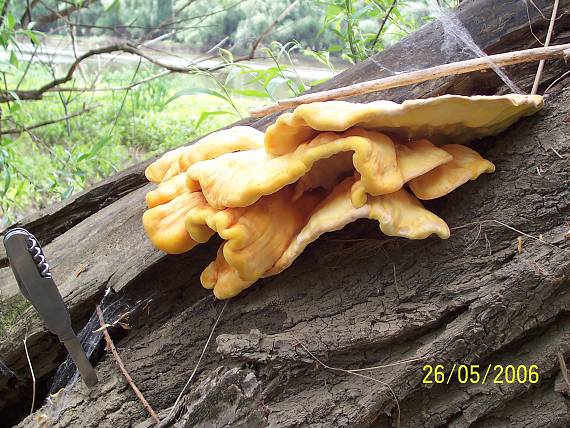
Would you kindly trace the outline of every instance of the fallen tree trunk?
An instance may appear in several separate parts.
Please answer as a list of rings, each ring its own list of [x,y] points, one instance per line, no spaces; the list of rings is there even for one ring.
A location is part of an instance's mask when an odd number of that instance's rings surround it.
[[[395,426],[400,412],[402,426],[531,424],[570,423],[568,400],[559,384],[560,371],[557,353],[570,356],[569,242],[564,238],[570,213],[568,116],[569,91],[554,87],[543,112],[520,123],[501,136],[476,142],[477,150],[497,165],[497,172],[466,185],[465,190],[427,205],[454,228],[448,241],[429,240],[416,242],[380,238],[376,226],[362,220],[313,244],[291,268],[276,277],[264,280],[228,304],[216,334],[216,353],[213,346],[176,415],[181,426],[265,426]],[[132,330],[117,343],[127,369],[152,406],[164,417],[193,369],[220,306],[199,285],[199,273],[214,256],[219,241],[201,246],[182,256],[167,256],[153,249],[143,234],[141,222],[145,191],[141,164],[24,223],[47,244],[44,249],[76,325],[81,327],[108,286],[133,301],[151,299],[144,312],[130,320]],[[62,359],[62,349],[29,310],[0,342],[0,357],[15,375],[0,370],[0,412],[12,423],[22,416],[31,392],[22,340],[28,327],[28,346],[36,374],[45,385]],[[549,24],[534,7],[516,0],[502,1],[464,1],[458,15],[478,45],[490,53],[536,46],[529,28],[540,38]],[[60,426],[131,426],[146,419],[145,411],[125,385],[111,358],[97,364],[101,385],[90,393],[78,383],[58,418]],[[318,88],[327,89],[383,76],[393,72],[422,68],[462,58],[463,51],[436,21],[399,44],[350,69]],[[451,381],[449,385],[422,384],[424,364],[443,364],[448,374],[454,364],[538,364],[540,376],[539,384],[472,385]],[[506,91],[501,80],[492,72],[458,76],[357,98],[358,102],[384,98],[398,101],[442,93],[487,94]],[[368,373],[384,383],[322,368],[302,345],[331,367],[355,368],[381,365],[420,356],[422,360]],[[553,44],[570,40],[570,0],[562,0]],[[513,80],[525,90],[532,85],[536,64],[509,68]],[[548,63],[543,88],[566,69],[563,61]],[[523,235],[522,253],[517,252],[518,231],[543,238],[541,242]],[[550,15],[551,1],[534,1],[546,17]],[[250,123],[262,130],[274,117]],[[5,267],[0,273],[3,282],[10,279]],[[385,384],[389,384],[399,401],[399,406]]]

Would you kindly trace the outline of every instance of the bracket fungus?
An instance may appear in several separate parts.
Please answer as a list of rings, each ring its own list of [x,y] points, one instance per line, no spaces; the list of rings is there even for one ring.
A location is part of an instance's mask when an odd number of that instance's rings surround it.
[[[222,299],[233,297],[261,278],[277,274],[290,266],[308,245],[324,233],[340,229],[359,218],[375,219],[384,235],[423,240],[433,234],[445,240],[451,234],[445,221],[423,207],[419,200],[440,198],[484,173],[493,173],[495,166],[466,144],[478,138],[497,134],[522,117],[531,115],[542,108],[542,97],[519,95],[465,97],[446,95],[439,97],[395,103],[386,101],[358,104],[342,101],[332,101],[299,106],[291,113],[284,113],[263,133],[251,127],[239,126],[212,133],[192,145],[173,150],[152,163],[145,172],[148,179],[159,185],[145,195],[148,209],[143,216],[143,224],[148,237],[155,247],[168,253],[184,253],[217,233],[223,241],[214,260],[206,267],[200,278],[203,286],[213,290],[216,297]]]

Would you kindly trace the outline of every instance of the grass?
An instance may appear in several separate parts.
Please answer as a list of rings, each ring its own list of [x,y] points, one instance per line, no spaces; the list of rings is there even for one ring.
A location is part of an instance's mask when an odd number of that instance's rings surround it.
[[[21,216],[65,198],[120,170],[235,121],[239,118],[225,100],[218,97],[194,91],[195,95],[183,96],[168,102],[173,95],[189,88],[213,87],[208,78],[203,76],[168,75],[126,91],[88,92],[84,93],[72,92],[63,94],[51,93],[42,100],[21,102],[2,105],[2,129],[12,129],[64,117],[89,107],[89,112],[73,118],[16,135],[4,135],[0,142],[0,225],[5,227]],[[133,79],[133,70],[120,69],[107,72],[97,85],[101,87],[115,87],[128,85]],[[51,77],[39,67],[34,65],[29,72],[24,86],[36,87]],[[231,97],[242,115],[247,109],[260,103],[259,99],[239,96]],[[235,114],[215,114],[198,121],[204,111],[230,111]],[[150,69],[139,70],[135,80],[139,80],[157,71]],[[88,68],[83,71],[91,75],[95,71]],[[85,83],[75,83],[80,88]]]

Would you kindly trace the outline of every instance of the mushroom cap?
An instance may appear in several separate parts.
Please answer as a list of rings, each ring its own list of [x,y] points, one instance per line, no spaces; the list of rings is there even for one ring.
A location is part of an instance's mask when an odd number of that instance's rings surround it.
[[[192,239],[188,233],[185,226],[185,219],[186,215],[191,209],[202,205],[206,205],[207,203],[201,192],[187,192],[177,196],[167,203],[148,209],[143,215],[143,227],[149,239],[155,247],[170,254],[180,254],[188,251],[195,246],[197,242]]]
[[[186,173],[181,173],[160,183],[159,183],[157,188],[148,192],[145,198],[148,207],[152,208],[158,205],[164,204],[170,201],[179,195],[184,193],[198,191],[201,189],[196,185],[189,188],[186,185]]]
[[[254,128],[247,126],[236,126],[231,128],[214,132],[202,138],[192,145],[178,148],[168,152],[148,166],[145,171],[146,178],[152,182],[159,183],[163,181],[185,172],[189,166],[196,162],[203,160],[213,159],[225,153],[244,150],[249,150],[263,147],[264,133]]]
[[[389,236],[397,236],[412,239],[424,239],[434,233],[443,239],[448,239],[450,232],[448,226],[442,219],[424,208],[416,198],[402,189],[390,194],[375,196],[369,196],[367,202],[360,207],[356,208],[351,201],[351,195],[355,180],[351,176],[339,184],[333,190],[315,209],[304,226],[296,235],[282,255],[272,267],[262,276],[266,277],[274,275],[289,267],[308,245],[324,233],[337,230],[358,219],[365,218],[377,220],[382,232]]]
[[[407,139],[419,139],[426,138],[435,143],[466,143],[474,139],[500,133],[521,117],[532,115],[543,107],[543,97],[536,95],[525,95],[512,94],[500,96],[471,96],[445,95],[432,98],[405,101],[401,104],[388,101],[379,101],[363,104],[340,101],[318,102],[299,106],[291,113],[285,113],[278,118],[275,124],[268,127],[265,137],[265,148],[268,153],[280,155],[294,151],[296,147],[313,137],[318,132],[341,132],[355,126],[370,130],[392,133]]]
[[[219,248],[217,254],[216,259],[205,268],[200,277],[201,284],[205,288],[213,290],[215,297],[221,300],[234,297],[247,288],[252,285],[255,281],[250,281],[242,280],[239,276],[236,269],[229,265],[224,256],[223,251],[226,244],[222,244]]]
[[[500,132],[520,117],[534,113],[542,107],[542,96],[509,95],[490,97],[445,96],[396,104],[387,101],[359,104],[337,101],[304,105],[279,117],[265,135],[252,127],[237,127],[212,133],[191,146],[175,149],[149,165],[144,174],[159,186],[145,195],[148,209],[143,216],[144,229],[154,246],[168,253],[183,253],[217,233],[225,241],[219,248],[216,259],[206,267],[201,276],[202,286],[212,289],[216,298],[225,299],[235,296],[261,278],[277,274],[292,264],[308,245],[324,233],[340,229],[359,218],[375,219],[384,235],[422,240],[433,234],[445,239],[449,237],[449,228],[443,220],[423,207],[418,199],[438,198],[486,172],[493,172],[496,167],[473,150],[459,143]],[[403,189],[406,182],[415,196]]]
[[[213,211],[208,213],[202,209],[203,216],[199,213],[191,212],[186,216],[185,223],[186,231],[193,227],[200,226],[205,222],[210,229],[226,241],[223,252],[226,262],[237,271],[240,278],[246,281],[254,281],[270,268],[283,253],[293,238],[303,226],[319,200],[318,196],[308,194],[293,202],[293,188],[289,186],[274,194],[263,197],[257,203],[245,208],[227,208],[214,213]],[[195,232],[191,235],[196,237]]]
[[[495,167],[493,163],[483,158],[474,150],[462,145],[451,144],[440,147],[452,156],[452,160],[435,168],[428,172],[410,181],[409,186],[412,191],[419,199],[426,200],[435,199],[444,196],[470,180],[474,180],[484,173],[491,173],[495,171]]]
[[[375,195],[393,192],[401,188],[404,183],[397,161],[394,143],[387,135],[355,128],[342,134],[330,133],[321,133],[310,142],[299,145],[295,151],[282,155],[270,155],[262,149],[228,153],[215,159],[194,163],[187,171],[187,187],[195,187],[197,181],[209,204],[214,208],[235,207],[245,207],[253,204],[263,196],[274,193],[286,186],[297,181],[311,170],[314,164],[321,160],[346,152],[353,152],[352,160],[355,170],[361,174],[362,184],[368,193]]]

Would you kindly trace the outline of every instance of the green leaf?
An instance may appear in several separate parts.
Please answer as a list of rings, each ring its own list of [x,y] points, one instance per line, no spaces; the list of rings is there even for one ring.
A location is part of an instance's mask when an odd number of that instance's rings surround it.
[[[10,64],[16,67],[19,65],[19,61],[17,57],[17,56],[13,50],[11,50],[10,53],[10,58],[9,60]]]
[[[118,8],[117,9],[120,7],[120,0],[101,0],[101,2],[105,11],[108,11],[114,8]]]
[[[21,109],[21,105],[19,101],[14,102],[10,103],[9,110],[11,114],[13,114],[17,112]]]
[[[10,30],[13,30],[15,27],[16,20],[12,13],[8,13],[6,19],[7,17],[7,25]]]
[[[266,93],[266,92],[258,90],[250,89],[234,89],[233,92],[242,95],[252,97],[259,97],[266,98],[270,96]]]
[[[17,71],[15,67],[11,64],[9,62],[1,61],[0,62],[0,73],[12,74],[16,72]]]
[[[9,187],[11,183],[11,175],[8,168],[6,166],[4,169],[4,184],[3,195],[6,195],[8,191]]]
[[[277,92],[280,87],[288,82],[288,79],[278,76],[277,76],[270,81],[266,87],[266,89],[268,93],[273,100],[277,100]]]
[[[111,137],[111,135],[107,135],[106,137],[100,138],[100,140],[93,147],[89,152],[83,154],[78,157],[77,162],[78,162],[92,158],[97,155],[104,146],[110,141]]]
[[[228,50],[223,48],[219,48],[219,53],[223,61],[227,63],[233,63],[234,61],[234,57],[232,52]]]
[[[189,88],[181,90],[177,92],[166,101],[165,104],[166,105],[175,100],[183,96],[196,95],[201,94],[205,94],[215,96],[224,100],[228,102],[226,96],[214,90],[206,88],[198,87],[193,88]]]
[[[14,197],[17,197],[21,195],[23,190],[26,183],[25,181],[20,181],[19,185],[18,186],[14,195]]]
[[[225,81],[225,85],[228,86],[231,81],[242,74],[243,70],[237,67],[231,67],[228,72]]]
[[[200,115],[198,120],[195,125],[195,129],[198,129],[208,117],[213,116],[230,114],[234,114],[234,113],[227,111],[205,111],[200,114]]]
[[[74,189],[73,185],[72,185],[68,187],[67,187],[61,195],[60,197],[62,201],[68,198],[72,194]]]

